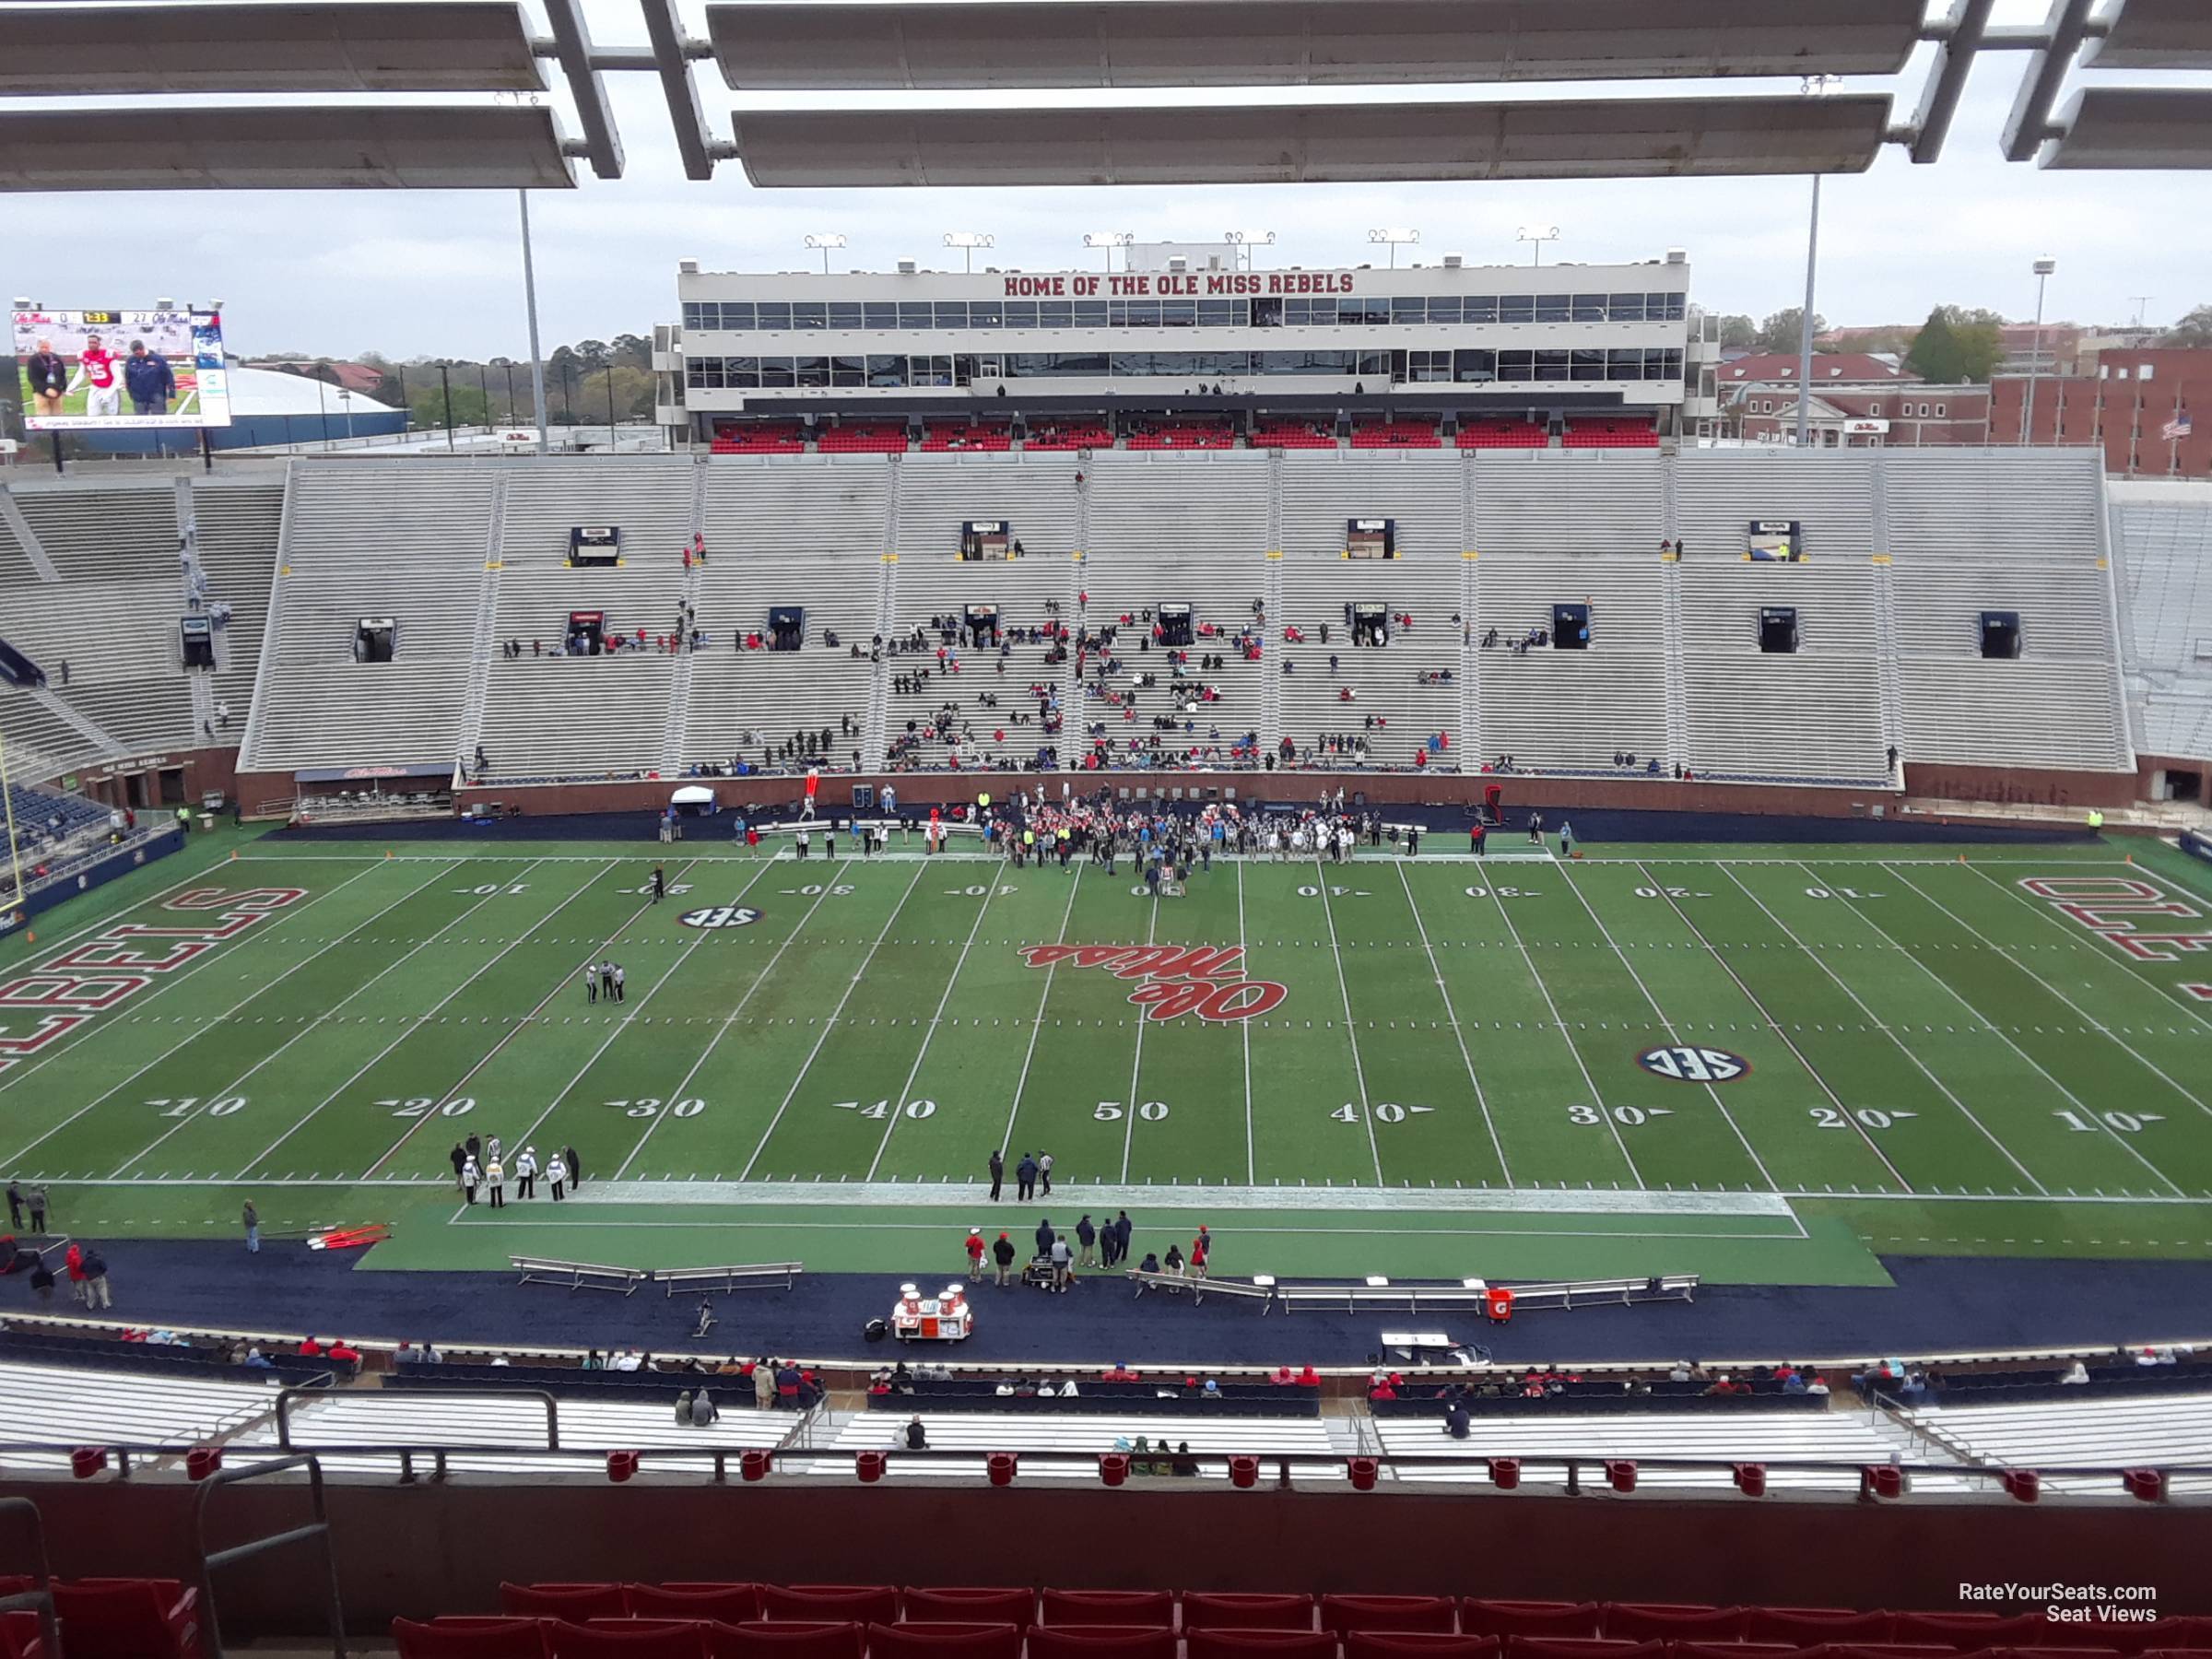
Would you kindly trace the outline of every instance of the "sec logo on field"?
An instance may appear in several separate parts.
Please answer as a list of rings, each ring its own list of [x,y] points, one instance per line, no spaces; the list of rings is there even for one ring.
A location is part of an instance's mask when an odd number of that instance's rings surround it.
[[[1729,1052],[1705,1047],[1668,1046],[1645,1051],[1637,1056],[1637,1063],[1647,1071],[1668,1079],[1701,1084],[1712,1084],[1735,1080],[1751,1071],[1750,1062]]]
[[[684,925],[700,928],[721,928],[750,925],[759,920],[763,912],[757,908],[740,905],[722,905],[696,909],[683,913],[679,919]]]

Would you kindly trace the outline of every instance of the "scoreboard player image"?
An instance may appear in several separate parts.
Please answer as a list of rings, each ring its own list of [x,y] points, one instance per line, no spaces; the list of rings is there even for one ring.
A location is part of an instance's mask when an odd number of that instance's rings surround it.
[[[230,422],[219,312],[167,308],[135,312],[17,310],[13,314],[14,352],[18,361],[22,405],[29,430],[65,430],[106,427],[223,427]]]

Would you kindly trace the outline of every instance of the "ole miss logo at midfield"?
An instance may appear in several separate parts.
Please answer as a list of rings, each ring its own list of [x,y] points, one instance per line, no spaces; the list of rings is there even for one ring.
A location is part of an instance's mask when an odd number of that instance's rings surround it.
[[[1164,1022],[1190,1013],[1213,1023],[1247,1019],[1270,1012],[1285,999],[1288,990],[1282,983],[1241,978],[1243,947],[1043,945],[1021,947],[1026,965],[1034,968],[1103,968],[1116,978],[1141,982],[1127,999],[1142,1007],[1147,1019]]]

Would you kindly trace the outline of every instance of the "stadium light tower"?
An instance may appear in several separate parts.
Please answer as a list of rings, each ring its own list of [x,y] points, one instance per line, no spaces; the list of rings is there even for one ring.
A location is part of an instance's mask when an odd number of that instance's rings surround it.
[[[1105,250],[1106,270],[1111,274],[1113,248],[1120,247],[1125,249],[1135,241],[1135,233],[1124,231],[1087,232],[1083,240],[1086,247]]]
[[[1259,245],[1275,245],[1277,234],[1272,230],[1248,229],[1230,229],[1224,233],[1224,241],[1241,251],[1240,256],[1242,269],[1253,269],[1253,255],[1252,250]]]
[[[830,256],[831,250],[846,248],[848,240],[844,233],[830,233],[809,234],[804,238],[804,243],[808,249],[821,252],[825,275],[830,274]]]
[[[1808,236],[1806,292],[1801,317],[1799,396],[1794,439],[1800,449],[1809,445],[1809,409],[1815,323],[1818,245],[1822,175],[1817,171],[1813,175]],[[1830,88],[1841,83],[1841,76],[1816,74],[1803,77],[1800,93],[1814,100],[1825,96]]]
[[[1383,228],[1369,229],[1367,241],[1371,243],[1382,243],[1390,245],[1389,268],[1394,269],[1397,246],[1418,243],[1421,238],[1418,229]]]
[[[2038,382],[2041,364],[2045,290],[2049,276],[2056,271],[2056,261],[2052,256],[2036,258],[2031,267],[2039,284],[2035,318],[2035,328],[2029,379],[2024,399],[2020,442],[2025,446],[2033,442],[2032,428]]]
[[[1540,266],[1542,247],[1546,242],[1555,241],[1560,238],[1561,232],[1559,227],[1524,227],[1517,229],[1516,241],[1532,243],[1532,266]]]
[[[965,256],[965,267],[968,272],[972,273],[972,252],[979,248],[988,249],[994,246],[994,235],[988,233],[962,232],[946,232],[943,239],[944,246],[962,249]]]

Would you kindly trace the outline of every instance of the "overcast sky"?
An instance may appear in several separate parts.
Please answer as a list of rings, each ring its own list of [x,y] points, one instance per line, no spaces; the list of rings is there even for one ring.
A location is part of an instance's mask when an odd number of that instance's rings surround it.
[[[1099,266],[1080,242],[1086,230],[1131,230],[1144,240],[1218,240],[1228,228],[1276,230],[1261,265],[1351,265],[1371,258],[1370,227],[1418,227],[1423,260],[1456,251],[1477,265],[1525,259],[1520,226],[1559,227],[1545,261],[1635,261],[1686,248],[1698,304],[1760,316],[1800,301],[1809,183],[1802,179],[1058,191],[757,191],[726,161],[710,184],[683,179],[656,79],[631,74],[608,76],[627,153],[628,177],[603,184],[579,161],[580,188],[533,198],[544,343],[640,331],[672,318],[675,262],[696,256],[710,269],[818,269],[801,239],[815,230],[846,234],[840,267],[887,269],[900,256],[959,269],[945,230],[989,231],[997,246],[980,259],[1030,269]],[[223,299],[234,351],[523,357],[526,351],[514,197],[480,192],[176,193],[9,198],[6,220],[18,232],[37,222],[55,233],[0,235],[0,284],[53,306],[139,305],[159,296]],[[1995,147],[2024,59],[2013,53],[1983,59],[1939,165],[1916,168],[1892,147],[1869,172],[1825,184],[1819,312],[1840,324],[1915,320],[1941,301],[2032,314],[2035,256],[2058,257],[2047,316],[2088,322],[2169,321],[2212,295],[2212,182],[2198,174],[2065,174],[2003,164]],[[641,43],[643,29],[630,0],[586,0],[600,45]],[[694,71],[716,136],[726,136],[733,98],[710,62]],[[1900,118],[1916,102],[1929,55],[1924,49],[1899,82]],[[1998,0],[1998,21],[2038,21],[2043,0]],[[683,0],[689,28],[704,33],[701,0]],[[1794,83],[1735,82],[1724,89],[1794,90]],[[571,135],[576,124],[558,88],[549,95]],[[2187,76],[2124,77],[2193,85]]]

